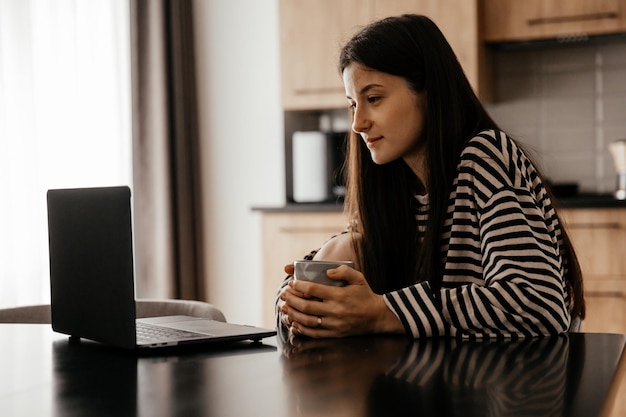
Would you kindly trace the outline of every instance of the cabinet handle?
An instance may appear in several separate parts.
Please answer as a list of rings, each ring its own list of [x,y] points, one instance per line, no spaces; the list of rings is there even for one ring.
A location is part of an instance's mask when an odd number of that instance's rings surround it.
[[[308,227],[305,226],[301,227],[281,227],[279,232],[286,233],[324,233],[335,234],[339,233],[343,230],[341,227],[337,228],[329,227]]]
[[[610,19],[617,19],[620,15],[616,12],[599,12],[601,13],[584,14],[580,15],[564,16],[560,16],[540,18],[533,18],[527,20],[527,24],[530,26],[546,24],[550,24],[567,23],[574,22],[595,20]]]
[[[608,222],[606,223],[573,223],[566,225],[568,229],[618,229],[623,228],[619,222]]]
[[[294,93],[297,95],[320,94],[326,94],[345,93],[344,89],[340,87],[327,87],[323,88],[304,88],[294,89]]]
[[[624,293],[620,291],[585,291],[585,297],[594,297],[615,298],[619,298],[624,297]]]

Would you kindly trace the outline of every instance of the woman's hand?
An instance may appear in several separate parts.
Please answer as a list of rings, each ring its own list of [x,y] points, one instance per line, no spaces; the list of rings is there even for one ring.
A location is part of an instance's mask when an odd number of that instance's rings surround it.
[[[327,271],[327,276],[332,279],[346,281],[348,285],[341,287],[329,286],[306,281],[293,280],[281,291],[278,307],[283,314],[283,323],[290,327],[293,334],[318,338],[341,337],[363,334],[380,333],[404,333],[404,328],[399,320],[386,305],[382,296],[374,293],[371,289],[362,273],[346,266],[342,266]],[[293,265],[287,265],[284,270],[289,274],[293,274]]]
[[[280,323],[289,329],[289,337],[296,336],[292,334],[291,323],[287,314],[282,314],[283,309],[286,304],[283,298],[283,294],[291,288],[288,285],[281,288],[278,297],[276,304],[276,308],[277,312],[282,313],[279,315]],[[284,266],[284,272],[289,275],[293,277],[295,271],[294,264],[288,264]]]

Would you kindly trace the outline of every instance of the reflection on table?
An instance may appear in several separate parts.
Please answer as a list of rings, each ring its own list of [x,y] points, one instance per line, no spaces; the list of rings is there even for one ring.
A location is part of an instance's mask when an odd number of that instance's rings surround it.
[[[336,340],[296,340],[291,344],[282,344],[283,364],[289,385],[292,414],[303,416],[390,416],[401,415],[446,416],[592,416],[601,414],[611,383],[611,377],[621,355],[624,337],[617,335],[570,335],[514,341],[482,342],[466,342],[440,339],[411,341],[384,337],[376,338]],[[602,337],[622,341],[614,345]]]
[[[69,344],[66,336],[53,333],[49,326],[0,324],[0,366],[3,376],[0,380],[0,416],[184,416],[253,417],[338,416],[363,417],[408,415],[415,416],[599,416],[611,405],[613,382],[624,348],[625,336],[605,334],[576,334],[514,342],[501,341],[489,343],[465,342],[438,339],[411,341],[403,337],[374,336],[332,340],[294,340],[291,344],[269,339],[264,344],[236,343],[205,348],[194,348],[139,356],[93,343]]]

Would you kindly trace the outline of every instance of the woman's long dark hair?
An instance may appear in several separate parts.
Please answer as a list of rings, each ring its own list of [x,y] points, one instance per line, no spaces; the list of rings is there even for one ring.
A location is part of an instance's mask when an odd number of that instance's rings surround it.
[[[416,15],[404,15],[383,19],[366,26],[343,47],[339,60],[340,73],[351,63],[357,63],[378,71],[404,78],[416,93],[426,93],[425,123],[420,140],[425,150],[427,184],[421,184],[407,164],[401,159],[380,166],[373,162],[365,145],[356,133],[351,132],[348,139],[346,212],[361,236],[353,242],[363,272],[373,290],[379,294],[427,280],[435,290],[441,287],[443,272],[441,249],[441,235],[459,159],[466,142],[483,129],[499,129],[475,95],[452,49],[439,29],[428,17]],[[566,278],[570,287],[575,314],[584,315],[581,272],[572,246],[561,223],[568,273]],[[422,244],[419,239],[415,217],[415,194],[419,187],[427,185],[429,194],[428,220]]]

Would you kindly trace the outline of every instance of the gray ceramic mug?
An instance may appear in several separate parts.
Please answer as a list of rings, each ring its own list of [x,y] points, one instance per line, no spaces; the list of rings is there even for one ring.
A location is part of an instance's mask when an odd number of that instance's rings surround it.
[[[294,262],[294,278],[297,280],[309,281],[327,285],[338,286],[345,286],[346,282],[342,280],[334,280],[327,277],[326,272],[327,270],[336,268],[341,265],[346,265],[354,269],[354,263],[350,261],[334,261],[312,260],[298,260]]]

